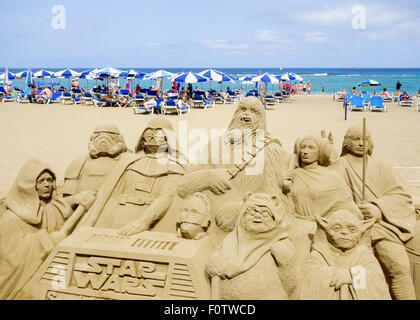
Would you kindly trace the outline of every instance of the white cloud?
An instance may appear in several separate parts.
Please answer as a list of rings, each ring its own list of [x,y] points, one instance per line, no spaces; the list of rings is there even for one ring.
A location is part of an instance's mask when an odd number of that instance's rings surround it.
[[[304,34],[305,38],[305,41],[309,43],[312,43],[319,44],[328,42],[331,39],[325,33],[319,32],[308,32]]]
[[[150,42],[152,43],[147,43],[146,46],[147,48],[152,49],[160,49],[164,47],[164,44],[157,42]]]
[[[243,43],[234,43],[233,41],[224,39],[222,40],[206,40],[200,43],[204,46],[208,48],[215,49],[230,50],[228,51],[234,50],[232,51],[244,50],[248,49],[250,45]]]

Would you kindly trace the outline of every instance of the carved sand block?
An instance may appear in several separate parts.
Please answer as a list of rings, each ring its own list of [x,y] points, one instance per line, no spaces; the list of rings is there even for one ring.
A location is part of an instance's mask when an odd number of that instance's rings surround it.
[[[17,298],[21,299],[54,300],[113,299],[119,300],[180,299],[210,299],[210,284],[204,273],[204,265],[207,260],[209,252],[209,243],[208,236],[198,240],[190,240],[179,238],[174,234],[146,231],[131,237],[118,235],[116,230],[97,228],[83,227],[59,244]]]
[[[410,260],[411,275],[413,279],[416,295],[416,299],[420,301],[420,203],[415,205],[417,213],[417,219],[415,233],[415,237],[411,240],[407,242],[405,246],[407,251],[408,256]]]

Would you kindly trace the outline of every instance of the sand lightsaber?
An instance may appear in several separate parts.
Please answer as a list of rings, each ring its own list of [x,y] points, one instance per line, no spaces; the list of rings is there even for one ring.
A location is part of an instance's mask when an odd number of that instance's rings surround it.
[[[68,235],[70,234],[76,225],[77,223],[87,210],[86,209],[84,205],[79,204],[76,210],[75,211],[64,224],[60,231]]]
[[[363,164],[362,183],[362,203],[366,203],[366,193],[365,195],[366,187],[366,171],[367,161],[366,134],[366,119],[364,116],[363,121]]]
[[[288,166],[288,170],[292,171],[296,168],[297,156],[294,152],[290,157],[289,159]],[[283,193],[287,195],[291,190],[292,180],[290,179],[286,179],[283,184]]]

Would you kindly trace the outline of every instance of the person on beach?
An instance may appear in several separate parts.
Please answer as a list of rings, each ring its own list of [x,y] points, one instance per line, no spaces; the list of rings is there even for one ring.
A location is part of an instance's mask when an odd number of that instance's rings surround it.
[[[128,79],[125,85],[125,89],[128,90],[130,90],[131,85],[131,81],[132,80]]]
[[[391,96],[389,92],[388,92],[386,88],[384,88],[382,93],[381,96],[383,98],[390,98]]]
[[[100,95],[100,99],[104,101],[111,102],[117,102],[123,106],[124,107],[128,106],[130,103],[121,99],[116,98],[112,95],[110,91],[109,91],[105,94]]]
[[[308,95],[311,95],[311,83],[312,82],[308,81],[307,86]]]
[[[80,85],[78,81],[79,80],[73,79],[71,83],[72,88],[73,88],[79,89],[80,87]]]
[[[397,81],[396,86],[396,92],[400,92],[400,90],[402,86],[403,85],[399,82],[401,81]]]
[[[357,94],[356,87],[352,87],[354,88],[350,91],[351,94],[356,95]]]
[[[138,94],[140,94],[142,89],[140,85],[138,84],[135,89],[135,93]]]
[[[411,96],[405,91],[404,91],[400,98],[401,101],[411,101]]]
[[[302,92],[303,90],[302,94],[304,95],[308,94],[306,93],[307,89],[307,85],[306,82],[304,82],[302,88]]]
[[[32,90],[31,88],[30,92],[28,96],[28,100],[29,98],[30,103],[34,103],[35,100],[37,96],[37,87],[34,85],[31,86]]]
[[[4,89],[6,93],[6,94],[10,95],[12,93],[12,89],[10,85],[8,84],[7,83],[4,87]]]
[[[42,91],[39,95],[38,98],[44,99],[51,98],[53,93],[50,88],[49,88],[46,86],[45,85]]]

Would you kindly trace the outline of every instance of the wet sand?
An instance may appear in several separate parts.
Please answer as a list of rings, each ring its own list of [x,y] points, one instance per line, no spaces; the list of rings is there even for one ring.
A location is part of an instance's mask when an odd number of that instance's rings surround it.
[[[91,105],[64,105],[57,103],[49,105],[7,103],[0,103],[0,155],[0,199],[6,195],[23,163],[30,158],[36,158],[48,162],[57,175],[59,184],[63,179],[66,167],[74,157],[87,152],[87,145],[92,131],[99,123],[115,123],[120,129],[129,148],[133,149],[140,134],[147,122],[156,115],[141,114],[135,115],[132,108],[96,108]],[[388,103],[388,113],[376,112],[349,112],[347,121],[344,120],[344,110],[341,103],[333,101],[331,96],[294,96],[291,102],[281,104],[273,110],[267,110],[267,124],[269,132],[280,140],[287,151],[292,152],[295,140],[301,136],[309,134],[319,134],[322,129],[333,132],[336,150],[340,151],[345,132],[351,125],[362,124],[362,118],[367,117],[367,125],[373,136],[374,142],[374,157],[396,168],[401,176],[405,179],[417,201],[420,197],[420,112],[416,112],[414,107],[400,107],[393,103]],[[194,108],[189,114],[168,116],[177,133],[181,123],[188,126],[188,131],[198,128],[204,129],[210,134],[210,129],[223,129],[228,126],[235,108],[232,104],[217,104],[215,108],[206,110]]]

